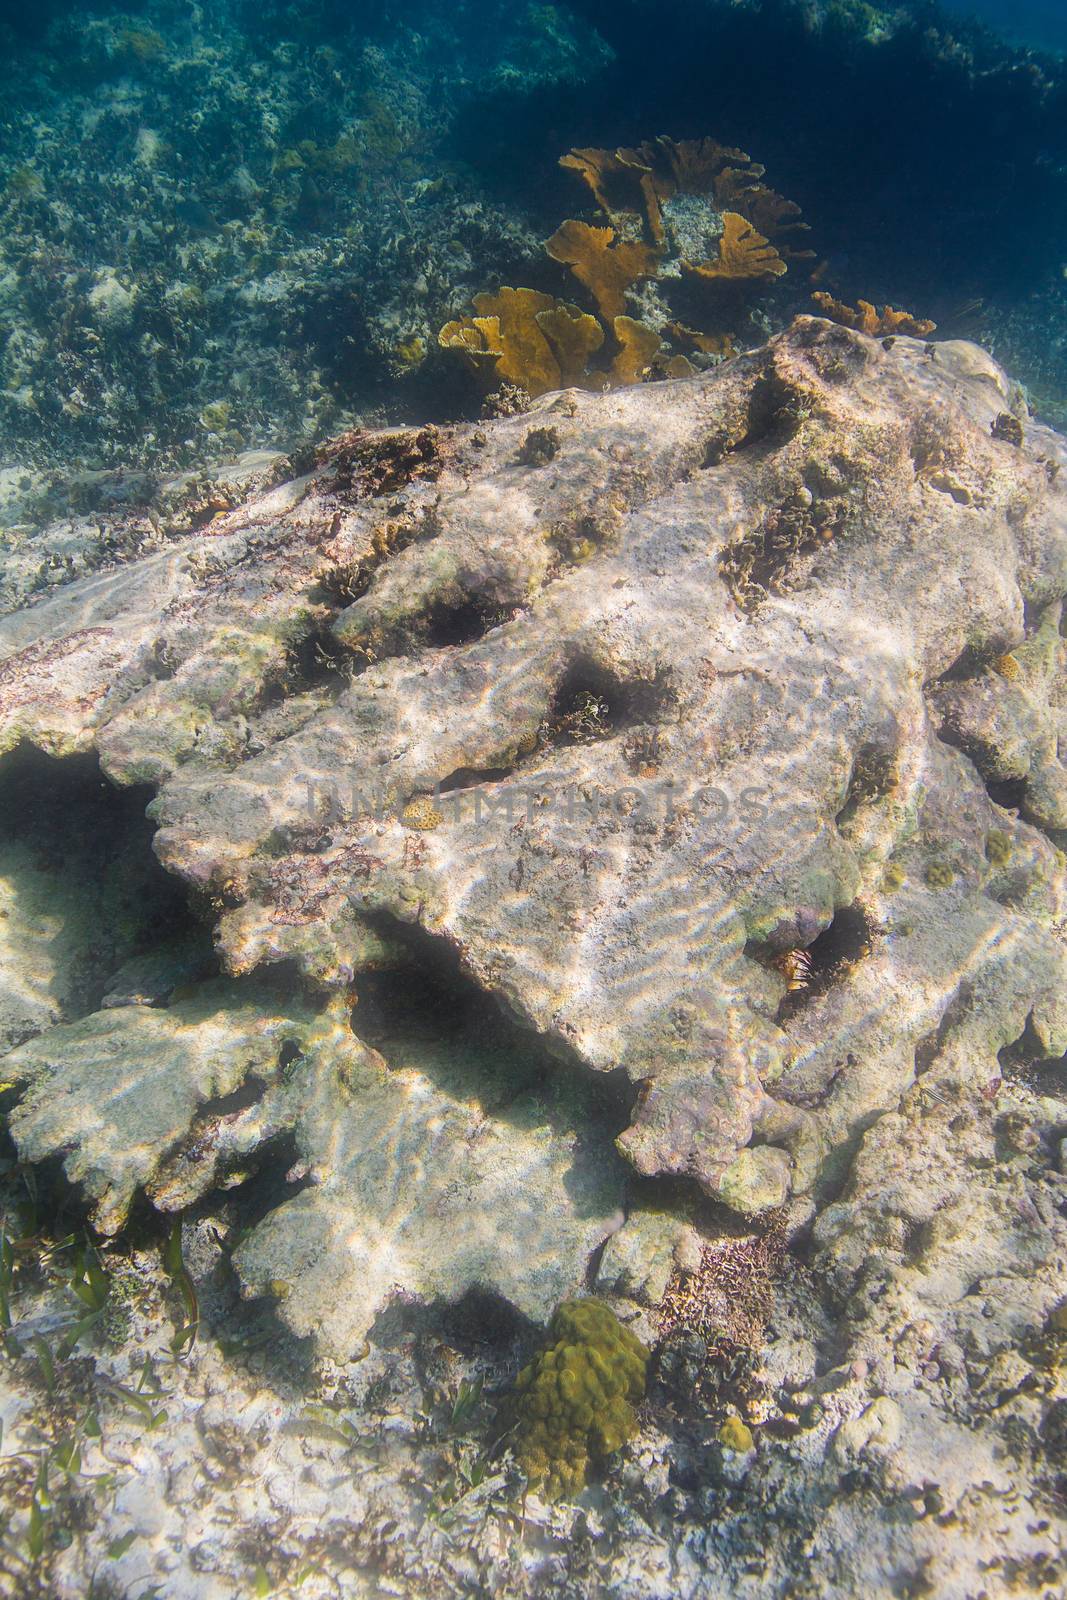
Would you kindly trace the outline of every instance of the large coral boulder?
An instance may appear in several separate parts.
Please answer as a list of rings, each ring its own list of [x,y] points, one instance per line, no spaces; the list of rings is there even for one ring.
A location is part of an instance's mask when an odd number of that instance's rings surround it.
[[[625,1088],[620,1154],[637,1174],[681,1177],[745,1214],[838,1184],[864,1130],[927,1072],[976,1088],[997,1076],[999,1052],[1028,1032],[1048,1058],[1067,1049],[1063,939],[1062,603],[1067,587],[1067,444],[1044,428],[998,420],[1021,409],[1000,369],[975,346],[871,337],[804,318],[761,350],[700,377],[613,393],[545,395],[529,414],[472,427],[344,437],[311,470],[140,561],[78,582],[0,622],[0,746],[28,743],[57,756],[93,750],[115,784],[152,783],[157,856],[213,912],[221,961],[238,987],[254,969],[292,962],[310,986],[287,1025],[225,1018],[255,1069],[270,1037],[294,1038],[303,1065],[293,1078],[271,1067],[266,1104],[244,1145],[288,1125],[317,1181],[264,1220],[237,1259],[253,1287],[285,1282],[284,1312],[301,1331],[333,1325],[339,1343],[356,1338],[392,1281],[370,1241],[374,1187],[390,1189],[373,1226],[415,1290],[447,1291],[454,1227],[408,1216],[432,1191],[455,1197],[466,1139],[485,1169],[462,1203],[476,1231],[455,1281],[495,1286],[534,1313],[581,1279],[580,1260],[611,1230],[620,1191],[610,1116],[588,1109],[553,1126],[543,1096],[511,1125],[483,1129],[447,1076],[422,1063],[422,1088],[390,1076],[335,1010],[369,970],[440,949],[583,1089],[593,1073]],[[162,1185],[201,1100],[234,1089],[200,1046],[196,1022],[173,1059],[189,1085],[168,1092],[158,1161],[122,1153],[126,1099],[108,1095],[76,1138],[76,1172],[121,1212],[131,1184]],[[32,1087],[15,1132],[35,1156],[73,1141],[32,1096],[43,1075],[75,1097],[92,1093],[91,1057],[144,1028],[86,1019],[55,1049],[44,1035],[9,1055],[4,1076]],[[498,1228],[528,1169],[562,1233],[549,1237],[525,1207],[528,1272]],[[327,1306],[338,1273],[364,1294],[360,1313],[338,1319]],[[569,1266],[531,1281],[557,1244]]]

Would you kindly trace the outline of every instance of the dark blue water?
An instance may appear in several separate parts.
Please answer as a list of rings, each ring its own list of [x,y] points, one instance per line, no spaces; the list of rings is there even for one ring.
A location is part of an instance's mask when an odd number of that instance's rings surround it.
[[[1067,6],[1063,0],[944,0],[945,9],[967,18],[977,18],[1007,39],[1056,50],[1067,50]]]

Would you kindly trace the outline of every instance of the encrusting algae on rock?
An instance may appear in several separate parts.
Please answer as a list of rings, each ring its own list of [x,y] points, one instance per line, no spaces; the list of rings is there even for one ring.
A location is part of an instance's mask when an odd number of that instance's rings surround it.
[[[514,1453],[530,1484],[551,1501],[576,1495],[585,1485],[591,1463],[616,1451],[635,1433],[637,1425],[633,1405],[644,1397],[648,1350],[603,1301],[581,1298],[558,1306],[549,1328],[551,1343],[520,1373],[516,1381],[517,1441]]]

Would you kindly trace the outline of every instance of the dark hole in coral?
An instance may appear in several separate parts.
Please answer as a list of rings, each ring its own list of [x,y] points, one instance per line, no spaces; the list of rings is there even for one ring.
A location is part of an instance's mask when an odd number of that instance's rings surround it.
[[[1031,1015],[1021,1036],[997,1053],[1002,1077],[1011,1082],[1020,1083],[1037,1095],[1067,1101],[1067,1055],[1059,1057],[1047,1057],[1045,1046],[1038,1036]]]
[[[990,798],[995,804],[1007,810],[1021,811],[1024,805],[1026,782],[1025,778],[986,779],[986,788]]]
[[[866,910],[857,903],[837,910],[830,924],[808,948],[812,969],[813,987],[826,987],[846,970],[868,954],[874,930]]]
[[[936,685],[967,681],[977,676],[987,669],[989,663],[1000,651],[1000,647],[994,644],[986,643],[979,648],[969,643],[947,669],[935,681]]]
[[[432,607],[422,620],[421,629],[426,642],[432,647],[438,648],[468,644],[480,638],[495,624],[493,613],[472,601],[467,601],[450,606],[442,604]]]
[[[241,1182],[232,1184],[226,1191],[226,1206],[233,1216],[236,1228],[243,1232],[253,1227],[280,1205],[311,1185],[312,1177],[305,1169],[301,1153],[292,1130],[285,1129],[258,1146],[248,1161],[248,1174]],[[218,1192],[216,1188],[206,1199],[205,1204],[218,1205]]]
[[[504,780],[511,774],[512,768],[506,767],[479,769],[466,767],[458,769],[443,780],[435,789],[435,794],[442,795]]]
[[[54,893],[57,960],[64,967],[62,1008],[65,1021],[97,1009],[119,971],[131,961],[165,949],[185,951],[173,974],[176,984],[215,966],[209,929],[194,918],[183,884],[165,872],[152,851],[154,825],[144,813],[155,792],[147,785],[118,788],[104,777],[95,754],[55,758],[24,744],[0,760],[0,849],[26,851],[30,873],[39,884],[41,876]],[[84,947],[71,949],[72,933],[84,928]],[[16,875],[28,868],[11,857]]]
[[[7,1238],[15,1241],[40,1239],[42,1246],[75,1232],[83,1225],[86,1208],[78,1187],[70,1181],[63,1169],[63,1154],[58,1154],[34,1163],[32,1168],[21,1162],[5,1118],[0,1114],[0,1226]],[[0,1093],[0,1109],[11,1104],[10,1090]]]
[[[518,1364],[513,1353],[537,1342],[537,1332],[515,1307],[487,1290],[473,1288],[454,1301],[436,1300],[426,1303],[411,1295],[396,1292],[378,1314],[368,1334],[368,1342],[380,1348],[390,1349],[408,1345],[412,1337],[419,1342],[427,1341],[427,1355],[440,1350],[441,1340],[451,1350],[467,1356],[502,1356],[507,1363],[508,1377]]]
[[[239,1113],[252,1107],[261,1101],[268,1087],[267,1081],[255,1074],[250,1074],[239,1086],[228,1094],[214,1097],[203,1102],[198,1109],[191,1136],[194,1141],[200,1128],[209,1122]]]
[[[285,1041],[280,1049],[278,1064],[280,1072],[284,1073],[300,1058],[301,1052],[300,1046],[295,1041]]]
[[[700,468],[705,469],[716,466],[727,457],[763,445],[772,450],[780,448],[789,441],[809,414],[808,407],[802,395],[773,373],[764,373],[755,378],[745,414],[734,422],[724,421],[708,435]]]
[[[340,692],[354,676],[365,670],[366,661],[347,651],[332,631],[327,620],[315,627],[289,651],[283,675],[265,688],[261,702],[263,706],[278,703],[289,696],[309,692],[317,688]]]
[[[1038,629],[1048,609],[1048,602],[1046,598],[1039,602],[1029,598],[1024,597],[1023,607],[1024,625],[1024,631],[1027,639],[1031,638]],[[1061,632],[1067,624],[1067,608],[1061,608],[1060,617]]]
[[[1025,814],[1026,777],[999,778],[993,775],[1000,763],[1000,754],[984,740],[976,738],[957,727],[951,706],[948,714],[937,730],[937,736],[944,744],[965,754],[976,768],[984,783],[990,799],[1003,809]]]
[[[559,1081],[563,1101],[568,1080],[586,1104],[582,1136],[611,1141],[629,1124],[635,1092],[622,1072],[589,1074],[558,1042],[551,1045],[508,1013],[499,1001],[464,971],[457,949],[447,940],[387,914],[368,919],[406,957],[393,968],[360,974],[356,981],[357,998],[351,1022],[358,1037],[378,1050],[390,1065],[398,1067],[417,1063],[447,1092],[479,1102],[487,1113],[506,1117],[510,1105]],[[551,1119],[554,1094],[545,1093],[546,1113]]]
[[[542,737],[548,742],[559,745],[590,742],[638,725],[661,720],[676,700],[668,669],[658,669],[645,677],[624,680],[591,660],[585,659],[576,662],[568,669],[556,692],[542,728]]]
[[[777,1019],[780,1023],[801,1009],[808,1000],[826,991],[854,965],[868,955],[875,930],[865,909],[858,902],[836,911],[830,923],[807,947],[783,950],[763,941],[748,941],[744,953],[762,965],[779,973],[787,982],[787,990],[779,1005]]]
[[[491,1033],[504,1025],[498,1009],[473,981],[464,975],[448,942],[423,938],[388,918],[383,929],[393,941],[399,937],[413,962],[418,961],[417,975],[412,965],[361,974],[357,981],[358,1002],[353,1015],[353,1026],[361,1039],[375,1046],[401,1032],[433,1037],[487,1027]]]

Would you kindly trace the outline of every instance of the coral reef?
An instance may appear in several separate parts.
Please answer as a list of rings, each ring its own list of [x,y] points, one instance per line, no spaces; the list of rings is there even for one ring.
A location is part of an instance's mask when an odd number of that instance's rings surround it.
[[[151,504],[159,480],[259,449],[294,449],[388,405],[405,408],[410,389],[426,404],[423,358],[449,305],[496,273],[514,272],[537,251],[535,235],[509,202],[489,198],[473,165],[446,159],[444,148],[456,120],[478,98],[581,82],[607,58],[596,34],[565,7],[484,1],[481,27],[420,2],[395,23],[382,8],[271,10],[253,20],[240,0],[220,0],[207,12],[151,0],[137,15],[65,6],[46,18],[40,38],[11,43],[12,72],[0,116],[0,300],[0,526],[15,543],[63,511],[113,510],[115,500]]]
[[[99,1269],[130,1285],[106,1313],[84,1260],[28,1268],[36,1225],[10,1223],[0,1258],[5,1436],[0,1498],[29,1570],[73,1598],[106,1561],[118,1584],[187,1598],[301,1580],[315,1600],[373,1591],[384,1570],[401,1596],[545,1589],[545,1574],[640,1600],[759,1595],[808,1583],[833,1596],[1008,1592],[1020,1569],[1062,1588],[1063,1556],[1053,1535],[1062,1431],[1064,909],[1062,710],[1067,444],[1023,411],[1006,375],[974,345],[865,333],[805,317],[764,347],[684,382],[549,394],[491,422],[346,434],[280,481],[147,551],[118,551],[113,570],[71,574],[0,622],[0,781],[6,782],[0,963],[9,1182],[75,1180],[57,1241],[96,1216]],[[521,1448],[492,1423],[552,1310],[594,1287],[631,1338],[656,1354],[634,1419],[557,1457],[522,1510]],[[165,915],[115,914],[96,882],[120,844],[146,862],[142,899]],[[584,1458],[623,1436],[606,1488],[577,1489]],[[140,1249],[161,1212],[185,1257]],[[129,1482],[102,1484],[118,1458],[137,1462]],[[133,1343],[103,1338],[125,1306]]]
[[[901,334],[917,337],[925,337],[936,331],[936,323],[884,305],[880,312],[868,302],[860,299],[856,308],[848,306],[824,291],[814,291],[812,298],[821,314],[844,326],[856,329],[873,336],[883,336]]]
[[[559,1306],[549,1326],[549,1344],[516,1379],[516,1457],[531,1486],[540,1488],[549,1499],[572,1498],[585,1486],[591,1464],[617,1451],[638,1429],[633,1405],[644,1397],[648,1351],[605,1302],[587,1298]]]
[[[116,781],[157,783],[158,854],[217,908],[219,946],[232,973],[293,958],[316,983],[342,990],[412,923],[456,946],[468,971],[565,1055],[601,1072],[622,1069],[638,1092],[618,1147],[641,1174],[684,1174],[746,1216],[808,1190],[888,1085],[905,1081],[916,1045],[971,967],[966,1032],[977,1054],[1008,1043],[1024,1003],[1009,985],[985,993],[983,950],[1016,948],[1016,917],[1026,1014],[1049,1044],[1059,1039],[1058,856],[1039,826],[1056,826],[1052,726],[1028,736],[1038,828],[1008,817],[960,753],[924,730],[949,702],[966,746],[962,694],[1045,705],[1058,658],[1043,633],[1020,645],[1021,593],[1053,632],[1061,579],[1056,440],[1037,432],[1021,451],[991,436],[1009,386],[979,351],[896,340],[891,347],[810,319],[752,359],[648,408],[639,393],[602,423],[594,401],[545,401],[539,414],[556,431],[550,467],[523,463],[526,418],[438,437],[428,467],[416,433],[342,440],[310,479],[275,490],[199,537],[19,614],[3,626],[3,744],[28,739],[56,753],[94,746]],[[810,1037],[841,1006],[867,1013],[865,1066],[812,1117],[809,1085],[833,1069],[835,1035]],[[825,588],[819,667],[836,684],[819,719],[786,664],[806,653],[794,632]],[[693,928],[682,983],[672,945],[631,941],[632,905],[656,926],[674,919],[682,883]],[[876,1022],[886,962],[914,993],[913,1022],[883,1037]],[[955,673],[953,663],[1011,647],[1033,683]],[[933,544],[967,574],[953,592],[931,585],[922,551]],[[991,873],[984,841],[993,830],[1011,834],[1010,889]],[[908,650],[894,642],[871,670],[871,641],[906,614]],[[585,830],[580,859],[555,840],[559,827]],[[647,779],[634,788],[634,737],[643,731]],[[709,620],[678,635],[696,594]],[[673,747],[665,789],[652,750]],[[881,897],[888,869],[904,872],[890,904]],[[1002,754],[987,769],[997,781],[1017,773]],[[776,962],[786,955],[806,973],[800,986]],[[715,516],[716,542],[687,534]],[[1006,542],[1025,521],[1025,543],[1009,558]],[[851,667],[863,636],[865,686]]]
[[[568,267],[593,300],[600,319],[531,289],[500,289],[498,296],[476,295],[477,316],[450,321],[438,332],[441,347],[461,352],[483,380],[516,383],[534,397],[564,384],[596,389],[638,382],[651,374],[678,378],[693,373],[692,354],[701,366],[733,352],[733,333],[723,328],[705,333],[677,321],[669,293],[685,279],[703,286],[709,299],[703,310],[716,321],[745,321],[738,293],[751,285],[764,286],[787,273],[790,261],[813,259],[814,252],[798,247],[806,229],[797,206],[763,184],[764,168],[743,152],[707,139],[677,142],[663,137],[633,149],[577,149],[561,158],[560,165],[582,178],[611,225],[599,226],[573,219],[565,221],[545,243],[549,257]],[[567,331],[566,356],[560,353],[557,326]],[[601,351],[612,358],[607,366],[591,360]]]

